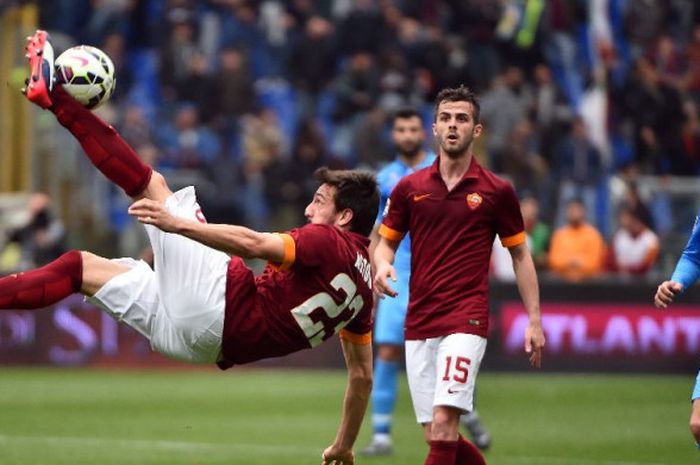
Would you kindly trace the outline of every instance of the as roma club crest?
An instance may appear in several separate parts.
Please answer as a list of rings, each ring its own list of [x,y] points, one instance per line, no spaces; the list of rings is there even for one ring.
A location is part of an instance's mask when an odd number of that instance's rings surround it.
[[[468,205],[470,209],[474,210],[480,206],[483,200],[482,196],[480,194],[476,193],[471,193],[466,196],[467,205]]]

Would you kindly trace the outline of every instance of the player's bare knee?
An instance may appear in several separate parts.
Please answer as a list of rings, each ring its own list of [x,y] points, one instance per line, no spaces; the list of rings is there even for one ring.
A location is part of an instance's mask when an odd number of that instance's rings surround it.
[[[446,407],[435,407],[433,414],[433,418],[430,438],[434,441],[436,440],[443,441],[452,441],[456,439],[458,434],[459,420],[460,413],[457,409]]]
[[[164,176],[155,170],[152,173],[151,178],[145,190],[140,195],[138,198],[146,198],[160,202],[164,202],[172,193]]]
[[[82,262],[83,270],[83,274],[85,274],[86,270],[90,269],[94,264],[98,256],[90,252],[86,251],[80,251]]]
[[[700,399],[694,399],[692,404],[692,408],[689,423],[689,428],[697,443],[700,444]]]
[[[128,267],[114,262],[87,251],[81,251],[82,265],[82,276],[81,293],[87,296],[92,296],[112,278],[127,271]]]
[[[700,445],[700,412],[694,412],[691,416],[689,424],[690,430],[695,439],[695,441]]]

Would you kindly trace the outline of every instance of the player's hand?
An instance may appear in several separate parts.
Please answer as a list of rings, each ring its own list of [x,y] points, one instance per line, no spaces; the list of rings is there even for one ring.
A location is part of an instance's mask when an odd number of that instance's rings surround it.
[[[135,217],[140,223],[153,225],[166,232],[176,232],[179,220],[168,211],[162,203],[145,198],[137,201],[129,207],[128,211],[129,215]]]
[[[545,338],[541,323],[542,322],[530,322],[525,331],[525,351],[529,356],[529,360],[532,367],[539,368],[541,367],[542,354],[542,350],[545,344]]]
[[[335,445],[332,445],[323,452],[322,457],[322,465],[354,465],[354,455],[351,449],[343,449]]]
[[[667,308],[673,301],[676,295],[677,295],[682,291],[683,287],[681,284],[673,281],[665,281],[658,286],[657,291],[654,298],[654,303],[657,308]]]
[[[374,290],[379,298],[384,298],[384,294],[395,298],[398,294],[389,284],[389,277],[393,282],[397,282],[397,278],[395,269],[392,265],[385,261],[377,265],[374,282]]]

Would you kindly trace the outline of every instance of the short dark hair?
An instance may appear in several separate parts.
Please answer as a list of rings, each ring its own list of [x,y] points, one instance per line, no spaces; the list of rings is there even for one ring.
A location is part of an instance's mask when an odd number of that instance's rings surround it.
[[[406,108],[401,108],[394,112],[392,116],[392,123],[395,123],[399,119],[407,119],[415,117],[421,119],[422,119],[420,114],[415,108],[409,107],[404,107]]]
[[[471,103],[473,108],[473,115],[474,123],[477,124],[480,122],[480,105],[476,94],[464,85],[461,85],[456,88],[444,88],[437,94],[435,102],[435,118],[437,118],[437,113],[439,105],[443,102],[456,102],[463,101]]]
[[[323,184],[327,184],[336,188],[334,202],[337,212],[348,208],[354,212],[350,227],[351,231],[366,236],[370,235],[377,216],[379,205],[379,191],[375,175],[371,171],[361,170],[332,170],[326,167],[321,167],[314,172],[315,178]]]

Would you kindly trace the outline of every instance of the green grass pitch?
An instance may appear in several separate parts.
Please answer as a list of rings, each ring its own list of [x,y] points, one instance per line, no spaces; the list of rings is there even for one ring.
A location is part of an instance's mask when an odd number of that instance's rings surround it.
[[[345,378],[343,371],[237,370],[221,373],[214,371],[124,371],[0,368],[0,462],[4,465],[214,464],[241,465],[269,464],[280,465],[320,464],[320,452],[331,442],[336,431]],[[478,386],[479,409],[494,438],[493,449],[486,454],[489,465],[668,465],[698,463],[700,453],[694,447],[687,426],[690,405],[688,399],[693,380],[690,376],[621,376],[549,374],[481,374]],[[356,458],[359,465],[422,464],[427,450],[414,420],[404,379],[394,429],[396,455],[391,458]],[[367,417],[356,450],[365,444],[371,431]]]

